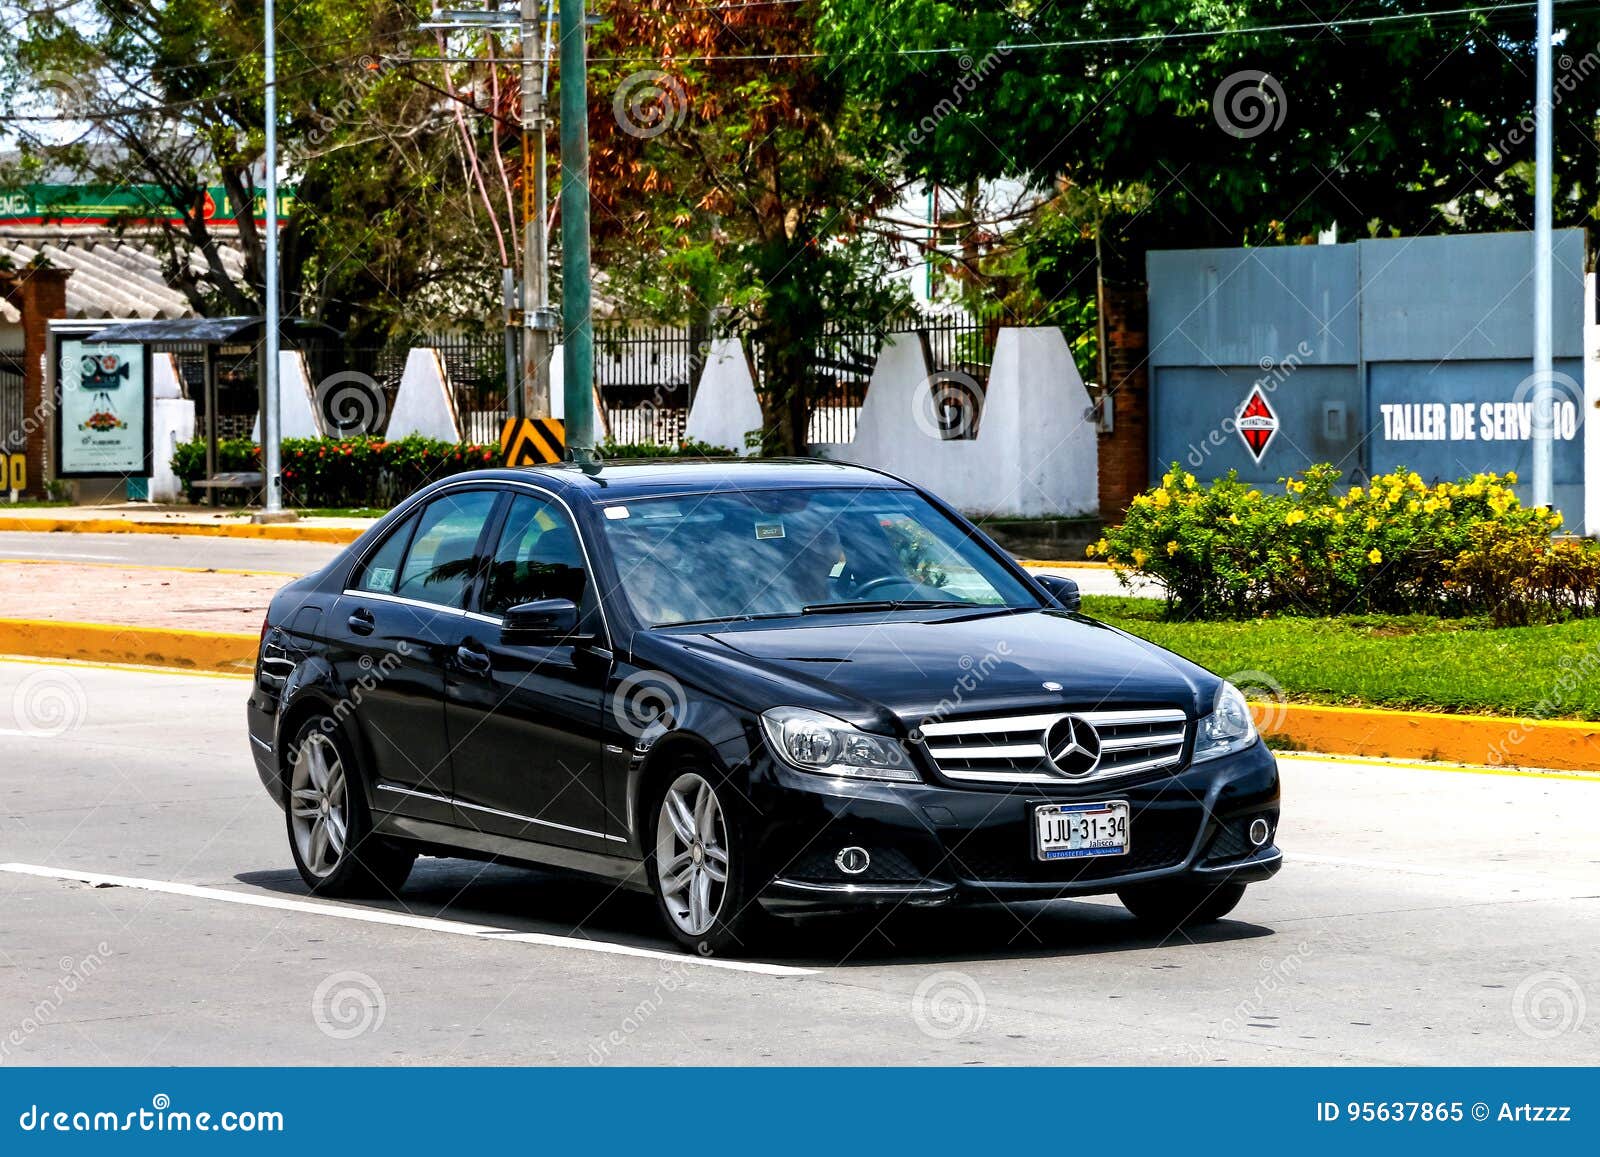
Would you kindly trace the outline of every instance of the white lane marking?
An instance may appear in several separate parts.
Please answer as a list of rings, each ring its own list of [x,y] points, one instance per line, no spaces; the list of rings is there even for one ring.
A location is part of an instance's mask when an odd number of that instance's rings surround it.
[[[1524,876],[1427,866],[1402,862],[1300,853],[1286,853],[1286,860],[1331,867],[1344,867],[1388,873],[1396,873],[1454,880],[1463,882],[1496,884],[1509,886],[1560,889],[1578,889],[1586,886],[1580,881],[1549,877]]]
[[[512,929],[370,909],[350,908],[313,902],[164,881],[101,874],[18,863],[0,864],[0,872],[84,883],[99,886],[112,886],[386,925],[503,942],[516,942],[548,947],[618,955],[773,976],[811,975],[817,970],[755,962],[727,960],[540,933],[520,932]]]

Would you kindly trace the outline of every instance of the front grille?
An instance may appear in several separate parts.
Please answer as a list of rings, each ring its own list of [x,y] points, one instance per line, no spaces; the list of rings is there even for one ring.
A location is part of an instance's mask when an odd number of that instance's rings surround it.
[[[1148,807],[1133,814],[1130,825],[1130,849],[1125,855],[1042,861],[1036,858],[1027,833],[1005,827],[977,832],[952,846],[940,873],[980,882],[993,881],[1059,882],[1063,885],[1097,880],[1174,867],[1184,862],[1194,845],[1202,817],[1198,807],[1175,809]]]
[[[928,753],[944,776],[954,780],[996,783],[1082,783],[1179,765],[1183,755],[1187,725],[1185,713],[1177,709],[1151,708],[1127,710],[1066,711],[924,723],[919,729]],[[1046,741],[1053,727],[1068,716],[1092,726],[1100,741],[1100,759],[1085,771],[1073,774],[1058,768],[1049,758]]]

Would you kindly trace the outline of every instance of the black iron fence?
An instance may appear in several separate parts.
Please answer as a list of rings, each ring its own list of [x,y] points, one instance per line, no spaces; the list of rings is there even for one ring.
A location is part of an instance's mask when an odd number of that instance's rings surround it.
[[[12,452],[26,449],[27,421],[24,375],[24,353],[21,349],[0,351],[0,451]]]
[[[607,318],[595,322],[595,377],[601,403],[597,415],[598,435],[614,443],[674,444],[683,438],[689,408],[711,338],[705,328]],[[456,401],[465,439],[493,443],[508,412],[504,334],[479,334],[431,334],[384,346],[330,346],[307,352],[307,368],[319,400],[328,412],[335,391],[321,388],[331,382],[372,394],[372,405],[351,410],[373,414],[367,425],[345,426],[345,414],[325,412],[330,428],[377,432],[393,405],[411,348],[436,349]],[[934,374],[957,373],[980,394],[986,385],[1000,314],[940,313],[912,319],[884,331],[830,324],[813,355],[811,371],[819,385],[806,441],[816,444],[850,442],[881,347],[889,333],[913,335],[921,343]],[[255,358],[245,352],[232,356],[219,357],[219,433],[248,435],[256,410]],[[203,397],[203,349],[175,348],[188,393],[199,402]],[[745,341],[759,386],[764,374],[760,345]],[[0,355],[0,384],[5,383],[4,355]]]

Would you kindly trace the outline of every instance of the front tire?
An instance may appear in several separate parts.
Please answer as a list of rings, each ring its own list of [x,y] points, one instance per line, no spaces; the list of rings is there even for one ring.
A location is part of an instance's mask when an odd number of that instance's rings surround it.
[[[770,919],[753,895],[746,829],[735,807],[736,794],[724,783],[719,787],[708,771],[681,768],[672,774],[651,812],[653,841],[647,859],[650,883],[667,930],[680,945],[703,956],[751,952],[770,927]]]
[[[337,897],[392,897],[399,891],[413,866],[415,854],[398,849],[373,834],[371,818],[350,746],[331,717],[317,716],[307,720],[297,732],[291,748],[285,816],[289,845],[298,871],[313,895]]]
[[[1235,908],[1245,893],[1246,885],[1225,883],[1216,885],[1189,883],[1151,884],[1118,892],[1118,898],[1138,920],[1163,931],[1168,931],[1210,923],[1220,920]]]

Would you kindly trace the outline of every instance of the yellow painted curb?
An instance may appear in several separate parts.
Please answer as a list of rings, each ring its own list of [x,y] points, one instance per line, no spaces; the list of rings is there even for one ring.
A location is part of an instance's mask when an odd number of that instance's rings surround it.
[[[1600,768],[1600,722],[1532,719],[1256,702],[1251,705],[1264,734],[1282,736],[1312,751],[1397,759],[1448,761],[1479,766],[1548,768],[1553,770],[1592,771]]]
[[[1019,558],[1017,562],[1024,567],[1039,568],[1065,568],[1113,569],[1109,563],[1086,560],[1068,561]]]
[[[209,536],[345,544],[353,542],[365,529],[350,527],[306,526],[292,524],[158,522],[111,518],[97,519],[60,519],[29,517],[0,517],[0,532],[112,534],[131,533]]]
[[[0,653],[37,657],[176,668],[187,670],[233,672],[253,670],[258,642],[258,635],[40,620],[0,619]]]

